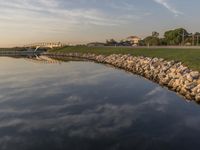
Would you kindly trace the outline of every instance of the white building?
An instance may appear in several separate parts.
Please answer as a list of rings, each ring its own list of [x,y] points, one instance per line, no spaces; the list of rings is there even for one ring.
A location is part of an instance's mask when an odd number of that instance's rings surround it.
[[[128,42],[129,40],[133,46],[138,46],[141,39],[142,38],[140,38],[136,36],[131,36],[127,38]]]

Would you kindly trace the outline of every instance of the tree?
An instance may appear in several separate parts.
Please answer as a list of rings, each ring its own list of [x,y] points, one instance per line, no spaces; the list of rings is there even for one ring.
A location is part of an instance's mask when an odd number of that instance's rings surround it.
[[[160,39],[157,37],[149,36],[145,38],[144,41],[146,45],[151,46],[156,46],[160,44]]]
[[[160,40],[159,44],[165,46],[167,45],[167,42],[165,38],[161,38],[158,40]]]
[[[109,39],[111,40],[106,40],[106,45],[109,46],[115,46],[119,43],[113,39]]]
[[[178,45],[182,43],[183,44],[185,43],[185,39],[187,38],[189,34],[186,30],[182,28],[178,28],[178,29],[166,31],[164,34],[164,36],[168,45]]]
[[[156,37],[157,39],[159,37],[159,33],[155,31],[153,32],[152,33],[152,37]]]
[[[122,40],[117,44],[120,46],[132,46],[132,43],[130,41],[126,40],[127,41]]]
[[[200,42],[200,33],[198,32],[197,31],[194,35],[196,39],[196,45],[198,46]]]
[[[139,46],[145,46],[146,45],[144,40],[140,40],[139,42]]]

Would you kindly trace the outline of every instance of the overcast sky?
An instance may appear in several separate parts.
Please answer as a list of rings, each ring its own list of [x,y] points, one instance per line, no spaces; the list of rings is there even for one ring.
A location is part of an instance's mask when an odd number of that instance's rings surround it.
[[[199,11],[200,1],[198,0],[0,0],[0,47],[20,45],[37,42],[58,41],[69,43],[85,43],[95,41],[104,41],[107,39],[112,38],[121,39],[131,35],[136,35],[143,37],[150,35],[152,31],[158,31],[162,34],[165,30],[172,29],[178,27],[184,27],[190,32],[200,31],[200,21],[199,17],[200,9]]]

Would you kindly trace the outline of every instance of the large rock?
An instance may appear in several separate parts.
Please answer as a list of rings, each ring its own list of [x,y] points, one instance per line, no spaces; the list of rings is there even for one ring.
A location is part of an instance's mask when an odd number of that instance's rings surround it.
[[[191,82],[193,81],[193,77],[189,74],[187,74],[186,77],[187,80]]]
[[[195,100],[198,102],[200,102],[200,94],[198,94],[195,96]]]
[[[183,86],[179,92],[180,94],[184,96],[187,95],[187,91],[188,92]]]
[[[185,89],[192,91],[192,89],[196,87],[197,85],[197,83],[195,82],[194,82],[184,85]]]
[[[191,73],[190,71],[190,76],[194,79],[198,79],[200,74],[199,73],[198,71],[192,71]]]
[[[188,100],[193,100],[193,96],[189,93],[185,95],[185,98]]]

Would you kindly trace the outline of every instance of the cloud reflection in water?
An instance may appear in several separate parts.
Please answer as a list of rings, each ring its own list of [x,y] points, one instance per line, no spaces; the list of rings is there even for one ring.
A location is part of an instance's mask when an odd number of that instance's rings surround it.
[[[36,64],[28,62],[24,63],[23,59],[14,60],[9,58],[0,58],[0,68],[4,72],[0,74],[0,149],[8,150],[11,149],[70,149],[98,149],[150,149],[159,148],[166,149],[180,147],[184,149],[179,139],[189,140],[184,143],[186,148],[190,144],[193,139],[193,147],[199,146],[197,140],[200,136],[198,126],[200,110],[198,105],[191,103],[188,104],[175,94],[148,81],[123,71],[118,70],[101,65],[88,62],[71,62],[59,64]],[[6,60],[9,64],[6,68],[1,62]],[[137,144],[142,142],[144,144]]]

